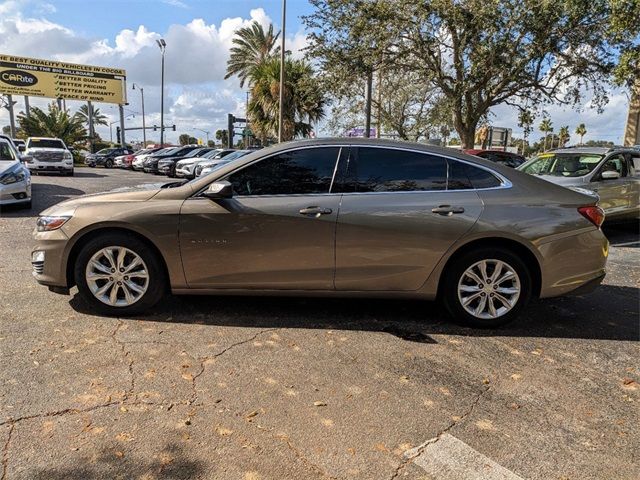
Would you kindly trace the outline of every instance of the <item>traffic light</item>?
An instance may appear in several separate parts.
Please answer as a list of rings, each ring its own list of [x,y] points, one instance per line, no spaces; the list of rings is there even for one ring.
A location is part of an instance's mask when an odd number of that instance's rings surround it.
[[[228,114],[228,132],[227,143],[228,143],[227,147],[229,148],[233,148],[234,128],[234,126],[235,118],[233,114]]]
[[[120,141],[120,137],[121,131],[120,126],[117,126],[116,129],[116,143],[118,144],[122,143]]]

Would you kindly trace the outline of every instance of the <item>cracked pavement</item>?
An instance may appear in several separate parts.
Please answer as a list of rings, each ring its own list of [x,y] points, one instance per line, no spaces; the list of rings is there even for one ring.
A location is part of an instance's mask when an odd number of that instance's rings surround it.
[[[432,479],[415,461],[447,433],[514,473],[526,479],[640,479],[638,454],[640,409],[639,324],[640,244],[633,226],[606,229],[612,244],[608,279],[593,295],[533,302],[517,323],[498,331],[476,331],[453,325],[437,304],[402,300],[205,297],[167,297],[150,315],[134,318],[108,318],[95,315],[76,297],[55,295],[33,281],[29,261],[35,213],[66,197],[159,180],[152,176],[131,172],[79,169],[77,177],[34,176],[34,209],[0,211],[0,356],[0,427],[2,447],[2,479],[361,479]]]

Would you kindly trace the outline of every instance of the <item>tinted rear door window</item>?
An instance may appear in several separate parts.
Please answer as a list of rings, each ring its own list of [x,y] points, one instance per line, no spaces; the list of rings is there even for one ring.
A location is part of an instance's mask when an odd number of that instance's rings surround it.
[[[238,195],[284,195],[329,193],[333,175],[340,148],[336,147],[325,147],[321,148],[310,148],[281,153],[255,163],[229,176],[228,180],[233,184],[234,193]]]
[[[388,192],[445,190],[447,178],[447,164],[445,159],[440,157],[423,153],[392,149],[380,148],[360,147],[352,150],[349,166],[342,187],[345,192]]]

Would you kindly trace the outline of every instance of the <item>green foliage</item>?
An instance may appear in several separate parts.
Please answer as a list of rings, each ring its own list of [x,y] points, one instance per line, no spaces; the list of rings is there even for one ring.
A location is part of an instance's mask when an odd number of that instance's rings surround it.
[[[283,103],[283,140],[290,140],[298,136],[308,136],[312,130],[312,124],[321,120],[324,116],[325,100],[314,76],[310,64],[304,61],[287,58],[285,62],[285,77]],[[251,81],[252,85],[250,100],[248,106],[249,119],[254,135],[264,142],[271,137],[278,137],[278,125],[280,81],[280,61],[276,58],[271,58],[266,60],[252,72]]]
[[[188,145],[194,145],[198,143],[198,139],[188,134],[184,133],[179,136],[179,143],[181,146]]]
[[[629,43],[625,38],[637,39],[638,24],[617,21],[614,36],[610,32],[615,19],[611,5],[625,0],[559,0],[555,1],[523,0],[424,0],[380,0],[373,2],[358,0],[310,0],[316,11],[303,19],[311,31],[309,53],[325,69],[332,74],[333,94],[353,84],[362,85],[363,73],[381,68],[415,73],[422,84],[438,90],[445,98],[452,111],[453,124],[465,147],[472,147],[477,126],[493,106],[506,103],[534,109],[547,103],[577,105],[586,86],[594,95],[592,103],[600,109],[607,101],[606,90],[621,49]],[[638,0],[626,0],[636,8]]]
[[[215,133],[215,138],[219,141],[222,146],[226,147],[228,144],[228,131],[226,130],[217,130]]]
[[[93,122],[94,128],[99,125],[108,126],[108,117],[100,112],[100,108],[92,107],[93,115]],[[87,104],[83,104],[76,113],[75,116],[82,121],[83,124],[86,125],[87,129],[89,128],[89,113]]]
[[[30,116],[28,117],[21,111],[17,117],[20,127],[26,136],[30,136],[53,137],[62,139],[68,147],[76,146],[80,143],[85,141],[87,137],[87,132],[83,125],[83,121],[77,116],[70,116],[67,111],[59,109],[56,102],[50,102],[47,113],[38,107],[30,107]]]
[[[578,125],[575,130],[575,133],[580,136],[580,144],[582,144],[584,135],[586,135],[587,131],[586,127],[584,123],[582,123]]]
[[[236,31],[232,41],[233,45],[230,51],[230,57],[227,64],[227,71],[224,78],[227,79],[235,75],[239,76],[241,89],[246,81],[251,82],[252,72],[256,68],[267,59],[277,55],[280,51],[279,47],[274,47],[280,34],[274,32],[272,23],[265,33],[264,27],[255,21],[250,26],[241,28]]]
[[[215,145],[215,141],[213,140],[208,140],[207,142],[207,146],[211,148],[213,148],[217,145]]]
[[[558,134],[559,147],[563,147],[567,144],[570,139],[569,126],[567,125],[568,126],[564,126],[560,127]]]

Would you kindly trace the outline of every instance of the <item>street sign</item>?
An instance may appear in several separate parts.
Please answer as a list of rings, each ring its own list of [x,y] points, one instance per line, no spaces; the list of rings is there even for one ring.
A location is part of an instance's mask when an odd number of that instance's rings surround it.
[[[126,104],[126,74],[125,70],[115,68],[66,63],[52,60],[44,60],[0,54],[0,94],[6,94],[47,97],[119,104]]]

